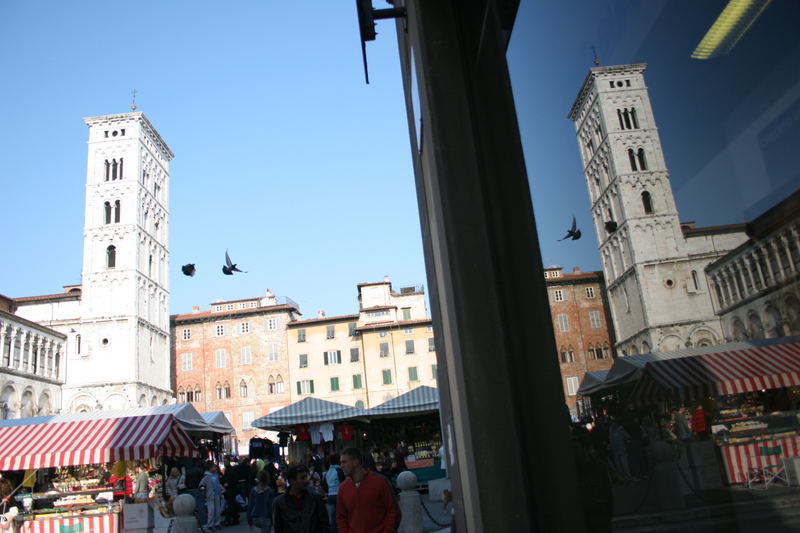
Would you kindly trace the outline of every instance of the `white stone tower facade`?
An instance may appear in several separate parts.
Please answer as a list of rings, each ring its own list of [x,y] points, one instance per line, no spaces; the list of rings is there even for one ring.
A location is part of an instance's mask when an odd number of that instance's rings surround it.
[[[592,67],[569,114],[575,125],[608,292],[619,355],[683,349],[688,346],[717,344],[723,340],[719,320],[715,315],[703,268],[746,239],[739,226],[699,229],[681,225],[644,77],[645,64]]]
[[[173,153],[142,112],[85,118],[89,129],[81,309],[81,332],[86,351],[71,362],[65,387],[65,406],[77,407],[107,396],[109,384],[113,384],[119,396],[108,408],[120,407],[119,403],[140,406],[165,403],[173,395],[170,391],[169,297],[168,282],[169,251],[168,244],[169,216],[168,210],[169,166]]]

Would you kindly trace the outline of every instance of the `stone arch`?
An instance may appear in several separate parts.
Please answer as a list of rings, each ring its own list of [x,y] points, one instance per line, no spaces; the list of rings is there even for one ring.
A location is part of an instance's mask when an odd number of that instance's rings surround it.
[[[110,393],[104,400],[103,404],[110,410],[121,410],[125,409],[129,407],[127,398],[123,394],[119,393]]]
[[[783,321],[780,313],[773,303],[769,302],[764,309],[763,314],[763,321],[765,325],[765,332],[766,338],[775,338],[784,336],[784,330]]]
[[[70,404],[69,411],[74,413],[91,412],[96,404],[98,403],[94,397],[86,393],[80,394],[71,400]]]
[[[150,402],[150,405],[154,407],[154,406],[158,406],[158,400],[156,396],[154,395],[153,395]]]
[[[8,383],[2,390],[0,397],[0,416],[3,419],[17,418],[17,409],[19,402],[18,395],[16,389],[12,383]]]
[[[36,403],[33,391],[29,386],[22,394],[20,400],[20,418],[27,418],[35,416],[37,410]]]
[[[748,334],[745,326],[741,319],[737,317],[734,317],[731,324],[731,328],[733,341],[742,341],[748,339]]]
[[[681,338],[677,335],[674,334],[664,335],[659,344],[659,351],[677,351],[685,348],[684,344]]]
[[[50,415],[53,411],[52,399],[48,390],[45,390],[41,392],[37,401],[37,415]]]
[[[705,327],[698,327],[693,329],[689,337],[693,346],[701,347],[710,346],[718,343],[717,336],[712,330]]]
[[[648,342],[643,340],[642,345],[641,353],[646,354],[651,353],[651,348]]]
[[[800,335],[800,302],[796,296],[789,294],[783,299],[783,315],[785,318],[785,326],[784,330],[786,334],[791,336],[796,335]]]
[[[755,311],[751,311],[748,315],[748,330],[750,333],[750,339],[761,339],[765,338],[765,331],[761,319]]]
[[[141,394],[138,401],[138,406],[142,408],[144,408],[148,406],[148,404],[147,399],[145,394]]]

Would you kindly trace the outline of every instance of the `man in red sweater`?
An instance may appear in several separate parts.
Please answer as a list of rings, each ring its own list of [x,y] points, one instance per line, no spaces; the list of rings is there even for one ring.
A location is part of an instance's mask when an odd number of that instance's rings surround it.
[[[394,490],[385,478],[366,469],[362,463],[362,454],[358,449],[350,448],[341,452],[340,465],[347,478],[339,487],[336,504],[336,517],[338,533],[395,533],[397,512]]]

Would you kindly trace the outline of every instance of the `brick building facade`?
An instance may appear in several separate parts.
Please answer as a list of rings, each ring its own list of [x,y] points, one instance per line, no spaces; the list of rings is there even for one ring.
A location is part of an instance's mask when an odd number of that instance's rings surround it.
[[[575,266],[573,273],[564,273],[561,267],[548,267],[544,272],[553,323],[566,402],[571,412],[577,414],[579,410],[576,397],[576,392],[586,372],[609,369],[613,361],[613,331],[603,277],[601,272],[582,272]]]
[[[286,298],[278,299],[267,289],[265,297],[214,302],[210,310],[201,312],[197,306],[190,314],[173,315],[171,319],[172,343],[173,387],[179,402],[191,402],[199,412],[223,411],[236,430],[240,449],[246,450],[248,440],[258,432],[251,427],[252,420],[290,403],[287,340],[287,325],[300,317],[298,305]]]

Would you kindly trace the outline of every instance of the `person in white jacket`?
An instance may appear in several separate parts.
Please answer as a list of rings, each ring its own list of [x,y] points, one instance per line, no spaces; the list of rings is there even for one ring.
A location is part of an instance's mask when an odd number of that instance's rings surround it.
[[[200,491],[204,494],[206,503],[207,517],[206,524],[202,527],[206,531],[217,531],[221,529],[222,495],[222,489],[218,475],[219,471],[217,465],[213,463],[209,463],[206,471],[200,482],[199,487]]]

